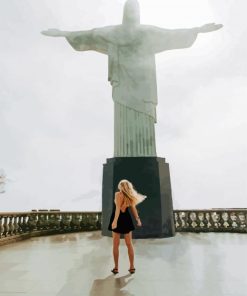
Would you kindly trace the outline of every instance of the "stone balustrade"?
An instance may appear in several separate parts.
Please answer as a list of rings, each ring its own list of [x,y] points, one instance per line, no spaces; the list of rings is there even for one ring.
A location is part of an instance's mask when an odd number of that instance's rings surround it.
[[[69,211],[67,212],[54,209],[55,210],[33,210],[29,212],[0,212],[0,245],[35,236],[55,234],[70,232],[101,230],[102,220],[102,212],[77,212]],[[174,210],[174,219],[176,230],[176,232],[236,232],[247,233],[247,209],[241,208],[231,209],[211,209],[179,210]]]
[[[60,212],[60,210],[33,210],[30,212],[0,212],[0,245],[16,241],[35,236],[64,233],[66,232],[83,231],[90,231],[97,230],[101,229],[101,212],[75,212],[71,211],[65,212],[66,211]]]
[[[201,210],[197,209],[193,210],[174,210],[174,218],[176,230],[178,232],[228,232],[247,233],[247,209],[243,208],[221,209],[223,208],[215,208],[211,209],[205,209]]]

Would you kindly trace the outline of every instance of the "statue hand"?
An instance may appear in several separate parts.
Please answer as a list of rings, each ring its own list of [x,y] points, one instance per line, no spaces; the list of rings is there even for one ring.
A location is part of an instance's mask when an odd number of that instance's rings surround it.
[[[42,34],[47,36],[54,37],[62,37],[64,36],[63,31],[61,31],[57,29],[49,29],[45,31],[40,32],[42,33]]]
[[[210,24],[206,24],[198,28],[198,32],[201,33],[205,33],[215,31],[220,29],[224,26],[222,24],[208,23]]]

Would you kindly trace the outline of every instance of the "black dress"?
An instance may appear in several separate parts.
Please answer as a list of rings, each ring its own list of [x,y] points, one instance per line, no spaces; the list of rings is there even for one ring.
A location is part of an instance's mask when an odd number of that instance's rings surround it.
[[[125,212],[120,211],[119,217],[117,223],[117,228],[112,229],[112,227],[111,225],[114,219],[116,207],[115,201],[114,203],[113,210],[111,216],[108,228],[108,230],[118,233],[126,234],[135,229],[131,216],[129,212],[129,208],[127,207],[125,211]]]

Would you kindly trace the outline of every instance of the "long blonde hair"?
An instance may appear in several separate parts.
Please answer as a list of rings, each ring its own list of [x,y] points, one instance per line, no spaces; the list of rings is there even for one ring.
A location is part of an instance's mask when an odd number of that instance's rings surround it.
[[[126,207],[136,205],[138,202],[138,196],[137,198],[138,193],[137,192],[134,188],[132,184],[132,183],[127,180],[124,179],[120,181],[118,185],[118,189],[123,193],[124,197],[123,201],[123,205]]]

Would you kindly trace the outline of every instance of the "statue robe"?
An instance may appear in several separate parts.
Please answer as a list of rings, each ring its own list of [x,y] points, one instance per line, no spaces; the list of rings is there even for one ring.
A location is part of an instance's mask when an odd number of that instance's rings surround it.
[[[147,25],[138,25],[134,27],[130,27],[123,25],[109,26],[85,31],[71,32],[67,40],[75,50],[81,51],[90,50],[94,50],[108,55],[108,79],[112,86],[112,95],[114,103],[114,156],[119,157],[156,156],[155,133],[155,124],[157,120],[156,116],[157,96],[156,70],[155,61],[155,54],[167,50],[177,49],[190,47],[196,39],[198,32],[194,29],[181,29],[169,30]]]

